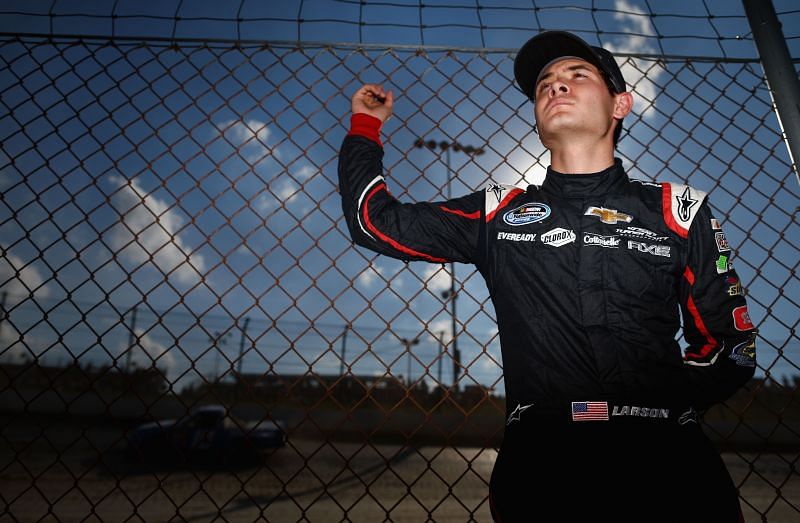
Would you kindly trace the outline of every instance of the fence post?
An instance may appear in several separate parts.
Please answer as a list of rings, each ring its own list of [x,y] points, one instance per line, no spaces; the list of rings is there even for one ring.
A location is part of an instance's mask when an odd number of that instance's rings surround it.
[[[2,338],[2,326],[6,319],[7,314],[6,313],[6,305],[7,291],[3,291],[0,297],[0,341]]]
[[[342,377],[344,374],[345,359],[347,335],[350,326],[347,324],[344,329],[342,340],[341,350],[340,369],[339,373]]]
[[[243,327],[241,331],[241,335],[239,349],[239,358],[237,364],[237,383],[241,384],[242,371],[243,363],[243,359],[244,347],[246,338],[246,334],[248,327],[250,318],[246,316]]]
[[[771,0],[742,0],[765,74],[776,113],[787,147],[795,175],[800,185],[800,173],[798,173],[798,160],[800,160],[800,84],[778,19]]]
[[[135,306],[132,310],[132,315],[131,324],[129,332],[128,348],[126,356],[125,371],[126,374],[130,374],[132,369],[131,370],[132,360],[132,354],[134,349],[134,345],[137,343],[138,339],[135,333],[136,326],[137,312],[138,307]]]

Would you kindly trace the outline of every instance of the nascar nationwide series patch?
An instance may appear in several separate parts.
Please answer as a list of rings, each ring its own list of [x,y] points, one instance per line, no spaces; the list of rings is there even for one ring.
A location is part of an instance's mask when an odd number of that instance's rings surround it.
[[[509,225],[516,226],[524,225],[538,222],[543,220],[549,216],[551,212],[550,207],[545,204],[533,202],[522,205],[505,213],[503,217],[504,222]]]

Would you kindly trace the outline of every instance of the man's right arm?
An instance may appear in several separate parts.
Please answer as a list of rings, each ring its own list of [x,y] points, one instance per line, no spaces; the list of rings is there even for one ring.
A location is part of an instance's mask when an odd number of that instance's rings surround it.
[[[404,260],[419,260],[440,263],[451,261],[475,263],[483,214],[484,193],[476,192],[464,197],[437,203],[401,203],[389,193],[383,174],[383,151],[379,137],[381,119],[365,113],[355,113],[351,120],[351,129],[344,141],[339,154],[339,186],[345,218],[352,238],[358,244],[385,255]]]

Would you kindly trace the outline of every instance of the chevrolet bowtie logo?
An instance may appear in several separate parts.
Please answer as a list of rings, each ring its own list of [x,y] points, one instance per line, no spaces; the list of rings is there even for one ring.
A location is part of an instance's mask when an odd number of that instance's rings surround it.
[[[608,224],[616,224],[621,221],[628,223],[632,221],[633,217],[630,215],[625,214],[613,209],[608,209],[601,207],[596,207],[592,206],[586,210],[585,215],[599,217],[602,222]]]

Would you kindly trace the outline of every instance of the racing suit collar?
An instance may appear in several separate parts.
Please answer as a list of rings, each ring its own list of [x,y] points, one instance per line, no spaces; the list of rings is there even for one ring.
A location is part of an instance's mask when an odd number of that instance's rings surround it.
[[[542,185],[542,190],[561,197],[576,198],[604,194],[621,189],[628,180],[619,158],[615,158],[614,164],[610,167],[597,173],[581,174],[567,174],[559,173],[548,166],[546,177]]]

